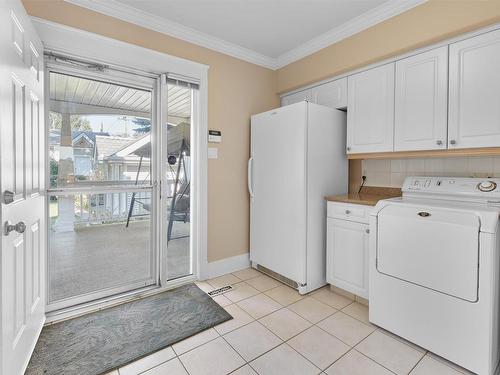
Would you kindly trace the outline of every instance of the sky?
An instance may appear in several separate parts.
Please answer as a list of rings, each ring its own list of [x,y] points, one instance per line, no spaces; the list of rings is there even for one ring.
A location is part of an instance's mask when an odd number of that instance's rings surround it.
[[[127,120],[122,120],[123,116],[115,115],[90,115],[88,116],[81,116],[88,119],[92,128],[94,132],[101,132],[101,123],[102,125],[102,130],[109,133],[111,135],[118,135],[122,136],[126,134],[129,136],[133,136],[135,132],[132,130],[138,127],[131,121],[136,117],[131,117],[125,116]]]

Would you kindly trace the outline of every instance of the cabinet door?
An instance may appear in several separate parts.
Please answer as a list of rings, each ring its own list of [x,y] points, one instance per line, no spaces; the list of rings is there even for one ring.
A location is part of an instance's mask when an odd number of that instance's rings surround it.
[[[347,125],[347,153],[380,152],[393,151],[394,115],[394,62],[356,74],[348,77],[348,102]]]
[[[284,106],[300,102],[305,100],[308,101],[312,102],[313,100],[313,96],[311,88],[303,91],[298,92],[282,97],[281,102],[281,106]]]
[[[314,87],[312,90],[312,94],[313,100],[316,104],[327,106],[336,109],[347,108],[347,77]]]
[[[449,121],[448,136],[449,148],[494,147],[500,147],[500,29],[455,43],[450,45],[449,78]]]
[[[369,237],[368,224],[328,218],[327,221],[327,282],[347,291],[364,298],[368,298],[368,241]]]
[[[446,149],[447,143],[447,101],[448,79],[448,47],[446,46],[410,57],[396,62],[395,103],[395,139],[394,151],[400,151]]]

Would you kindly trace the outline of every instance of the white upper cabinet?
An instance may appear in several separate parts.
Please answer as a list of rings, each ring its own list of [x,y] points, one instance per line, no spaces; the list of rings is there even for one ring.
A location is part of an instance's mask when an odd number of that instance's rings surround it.
[[[347,122],[347,153],[383,152],[393,151],[394,129],[394,63],[390,63],[348,77],[348,99]]]
[[[496,147],[500,147],[500,30],[491,32],[458,42],[450,45],[450,52],[449,105],[449,116],[448,139],[449,148]]]
[[[439,48],[403,59],[396,62],[395,105],[394,151],[400,151],[446,149],[447,145],[447,102],[448,80],[448,46]]]
[[[300,102],[306,100],[310,102],[313,102],[313,96],[312,89],[307,89],[289,95],[283,96],[281,99],[281,106],[284,106]]]
[[[312,89],[312,101],[317,104],[327,106],[336,109],[341,109],[347,107],[347,77],[340,79],[317,86]]]

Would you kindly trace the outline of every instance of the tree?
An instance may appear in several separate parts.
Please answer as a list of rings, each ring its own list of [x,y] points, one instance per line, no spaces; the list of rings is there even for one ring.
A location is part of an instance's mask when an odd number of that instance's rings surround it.
[[[50,159],[50,165],[49,163],[50,169],[50,187],[55,188],[53,187],[57,187],[58,167],[58,162],[55,160],[54,159]]]
[[[150,132],[151,128],[151,123],[149,119],[136,117],[136,118],[131,120],[133,123],[139,127],[132,129],[138,134],[145,134]]]
[[[79,115],[71,115],[70,117],[71,129],[74,131],[92,131],[92,128],[88,119]],[[50,129],[61,129],[62,123],[62,117],[60,113],[54,112],[49,112]]]

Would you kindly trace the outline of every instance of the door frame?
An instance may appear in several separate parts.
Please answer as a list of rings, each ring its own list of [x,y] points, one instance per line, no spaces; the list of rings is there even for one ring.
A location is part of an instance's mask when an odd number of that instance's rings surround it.
[[[198,109],[198,117],[197,126],[193,127],[192,133],[193,139],[191,147],[195,154],[192,174],[193,178],[192,227],[191,240],[193,252],[193,275],[178,279],[171,282],[161,282],[167,278],[163,271],[164,267],[160,273],[160,287],[148,287],[136,293],[128,292],[98,301],[90,302],[64,310],[54,312],[47,316],[48,323],[116,304],[143,296],[164,291],[197,278],[202,280],[208,276],[207,244],[207,171],[208,163],[207,159],[208,139],[208,66],[92,33],[69,27],[49,21],[33,18],[33,22],[45,46],[45,51],[66,56],[80,60],[90,61],[133,73],[148,74],[156,74],[159,78],[162,73],[169,73],[199,83],[199,90],[197,103]],[[164,244],[158,237],[160,253],[163,254]],[[156,105],[157,116],[161,119],[160,106]],[[159,100],[164,99],[159,95]],[[160,147],[155,148],[160,152]],[[157,163],[157,168],[162,163]],[[164,230],[160,225],[159,230]]]

